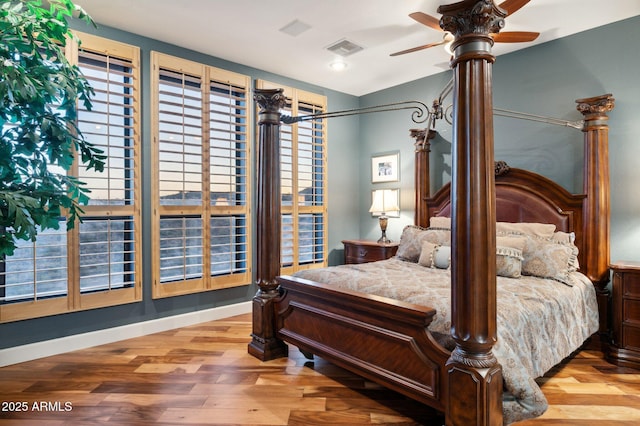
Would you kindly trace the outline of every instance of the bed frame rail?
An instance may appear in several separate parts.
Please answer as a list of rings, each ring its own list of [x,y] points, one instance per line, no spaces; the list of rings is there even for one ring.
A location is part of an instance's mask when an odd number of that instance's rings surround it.
[[[382,297],[335,289],[323,284],[289,276],[282,276],[278,278],[284,296],[275,301],[277,337],[298,347],[306,356],[317,355],[359,375],[442,411],[446,408],[446,374],[445,363],[450,353],[439,345],[426,329],[436,312],[433,308],[410,304]]]

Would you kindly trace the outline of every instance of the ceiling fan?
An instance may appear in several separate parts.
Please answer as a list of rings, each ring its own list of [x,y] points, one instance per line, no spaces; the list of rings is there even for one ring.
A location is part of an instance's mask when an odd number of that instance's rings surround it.
[[[440,20],[422,12],[415,12],[408,15],[414,20],[424,25],[441,32],[445,33],[441,41],[415,47],[390,54],[390,56],[396,56],[426,49],[433,47],[450,43],[454,40],[454,36],[448,32],[444,32],[440,26]],[[515,32],[501,32],[497,34],[490,34],[495,42],[512,43],[533,41],[541,34],[537,32],[513,31]],[[531,0],[506,0],[498,5],[502,9],[506,11],[509,16],[517,11],[527,4]]]

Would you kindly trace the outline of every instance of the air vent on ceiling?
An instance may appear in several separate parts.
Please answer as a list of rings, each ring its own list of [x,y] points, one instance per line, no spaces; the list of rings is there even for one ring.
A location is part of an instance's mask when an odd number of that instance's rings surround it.
[[[311,28],[311,26],[303,22],[296,19],[283,27],[279,31],[294,37],[299,35]]]
[[[341,56],[345,57],[353,54],[359,51],[363,50],[363,47],[356,44],[346,39],[343,39],[327,47],[326,49]]]

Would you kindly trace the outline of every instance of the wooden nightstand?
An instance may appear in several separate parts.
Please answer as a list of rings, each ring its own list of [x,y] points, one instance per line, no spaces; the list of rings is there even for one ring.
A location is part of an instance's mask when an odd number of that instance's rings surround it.
[[[613,309],[612,340],[606,357],[609,361],[621,366],[640,368],[640,261],[620,261],[611,265],[613,273],[612,290],[612,305]]]
[[[372,241],[362,240],[343,240],[344,247],[345,263],[348,264],[353,264],[364,263],[388,259],[396,254],[399,243],[394,242],[385,244]]]

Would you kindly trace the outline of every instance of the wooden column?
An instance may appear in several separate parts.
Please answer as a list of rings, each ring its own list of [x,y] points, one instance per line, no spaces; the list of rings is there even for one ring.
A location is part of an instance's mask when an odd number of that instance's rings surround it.
[[[436,131],[431,129],[410,129],[410,136],[415,139],[415,162],[414,173],[415,195],[415,209],[414,224],[422,226],[428,226],[429,215],[425,199],[430,196],[430,170],[429,166],[430,148],[430,142],[436,135]]]
[[[583,245],[583,264],[580,269],[596,285],[600,315],[600,332],[606,332],[608,328],[608,306],[609,292],[606,287],[609,280],[610,248],[610,209],[609,180],[608,117],[607,113],[613,110],[615,100],[610,93],[600,96],[576,100],[578,109],[584,116],[585,124],[583,128],[584,136],[584,175],[583,182],[586,198],[583,210],[583,218],[584,234],[587,238]]]
[[[281,212],[280,167],[280,110],[285,104],[286,100],[282,89],[255,89],[254,99],[260,107],[258,115],[258,170],[262,172],[257,177],[257,205],[256,209],[257,231],[257,284],[259,288],[253,299],[252,340],[248,346],[248,353],[264,361],[288,355],[288,349],[285,343],[276,337],[274,301],[280,294],[277,278],[280,271]]]
[[[493,41],[489,34],[498,32],[504,24],[505,12],[495,6],[491,0],[467,0],[450,5],[440,6],[438,12],[442,14],[441,26],[456,37],[452,45],[454,54],[451,63],[454,78],[452,168],[451,198],[452,206],[452,318],[452,336],[457,344],[447,363],[449,390],[445,424],[459,426],[502,425],[502,371],[491,349],[497,340],[496,309],[496,257],[494,153],[493,139],[492,66],[495,58],[491,53]]]

